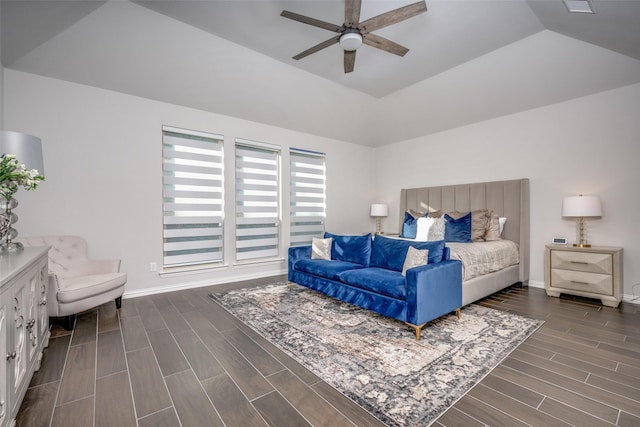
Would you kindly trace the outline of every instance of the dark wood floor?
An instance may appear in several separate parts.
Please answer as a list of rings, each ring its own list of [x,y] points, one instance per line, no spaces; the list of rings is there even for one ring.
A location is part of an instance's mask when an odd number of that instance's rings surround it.
[[[200,288],[125,300],[120,311],[111,303],[79,315],[73,334],[54,324],[49,346],[44,355],[42,367],[34,376],[17,418],[17,426],[26,426],[228,426],[381,426],[377,420],[232,317],[206,296],[213,288]],[[437,426],[640,426],[640,305],[622,304],[620,309],[605,308],[591,301],[550,298],[540,288],[512,288],[483,300],[482,305],[545,320],[545,324],[437,421]],[[216,286],[216,290],[243,287],[274,282],[274,277],[247,282]]]

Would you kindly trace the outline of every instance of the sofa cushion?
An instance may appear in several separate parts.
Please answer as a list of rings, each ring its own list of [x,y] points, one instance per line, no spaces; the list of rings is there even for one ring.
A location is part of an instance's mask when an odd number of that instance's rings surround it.
[[[295,264],[295,269],[299,271],[322,277],[333,280],[339,280],[339,274],[345,271],[355,269],[361,269],[365,267],[361,264],[333,260],[311,259],[300,259]]]
[[[354,236],[346,235],[337,235],[326,232],[325,233],[324,237],[333,239],[331,250],[331,259],[336,260],[360,264],[364,266],[369,266],[371,250],[371,234]]]
[[[371,257],[370,266],[402,272],[409,245],[421,250],[426,249],[429,251],[428,256],[428,263],[430,264],[439,262],[443,260],[443,256],[445,244],[444,240],[434,241],[419,242],[390,238],[379,235],[377,235],[373,241],[371,251]]]
[[[339,277],[342,282],[352,286],[371,291],[383,295],[398,299],[405,300],[407,295],[406,288],[406,281],[404,276],[399,272],[381,268],[369,267],[369,268],[345,271],[339,274]]]

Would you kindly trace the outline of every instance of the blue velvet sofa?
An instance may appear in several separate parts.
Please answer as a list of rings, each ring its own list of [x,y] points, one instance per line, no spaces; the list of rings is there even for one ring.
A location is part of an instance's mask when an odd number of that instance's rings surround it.
[[[290,247],[288,253],[288,281],[316,290],[332,297],[404,322],[415,329],[416,339],[420,339],[421,330],[427,322],[454,311],[459,315],[462,302],[462,269],[460,261],[449,259],[449,250],[443,241],[416,242],[385,237],[381,235],[344,236],[325,233],[325,237],[332,237],[331,260],[312,258],[312,246]],[[408,269],[404,277],[402,271],[409,245],[419,249],[428,249],[428,264]]]

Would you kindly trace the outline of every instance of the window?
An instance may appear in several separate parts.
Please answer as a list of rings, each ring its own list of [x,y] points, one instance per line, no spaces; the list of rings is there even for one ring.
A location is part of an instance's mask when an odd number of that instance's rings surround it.
[[[236,259],[240,261],[279,256],[280,199],[279,182],[280,148],[272,145],[241,140],[236,139]]]
[[[310,245],[313,237],[322,237],[324,233],[324,223],[326,215],[326,177],[325,154],[294,149],[290,150],[290,215],[291,229],[290,242],[291,246]]]
[[[185,266],[217,262],[223,261],[223,208],[224,204],[223,179],[223,136],[163,126],[163,266],[168,267]]]

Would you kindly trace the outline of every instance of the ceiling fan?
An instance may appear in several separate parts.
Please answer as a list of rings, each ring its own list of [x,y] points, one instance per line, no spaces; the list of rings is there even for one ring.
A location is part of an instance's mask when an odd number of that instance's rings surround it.
[[[339,34],[306,50],[294,56],[293,59],[299,60],[336,43],[340,44],[344,51],[344,73],[353,72],[355,64],[356,51],[363,43],[368,45],[399,56],[405,56],[409,49],[383,37],[375,35],[373,31],[395,24],[427,11],[427,6],[424,0],[390,11],[360,22],[361,0],[345,0],[345,22],[340,26],[285,10],[280,13],[283,17],[338,33]]]

